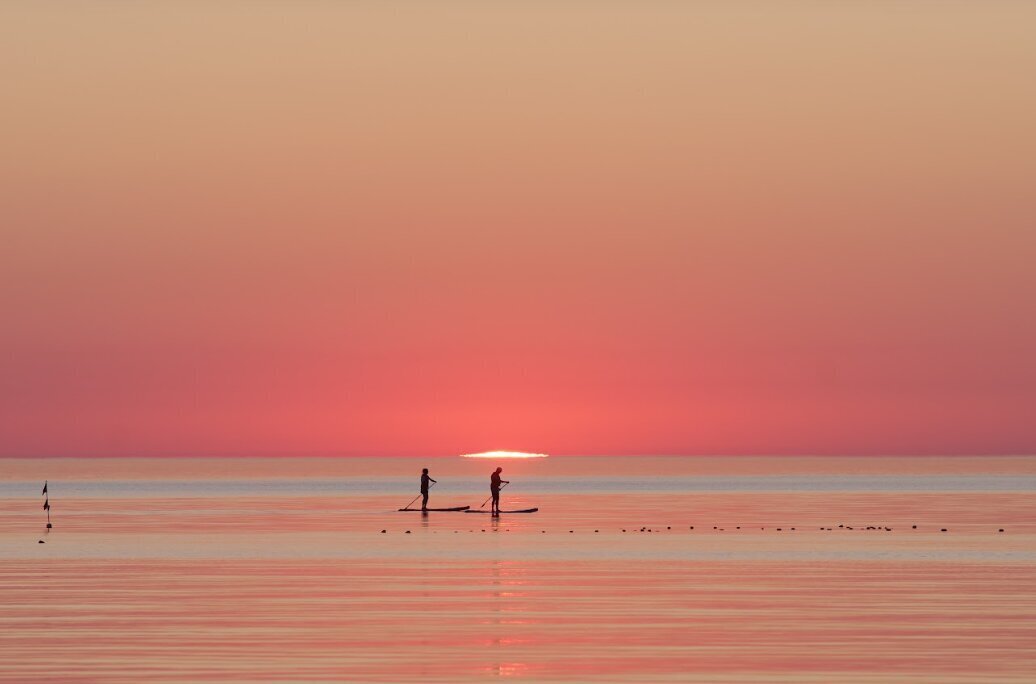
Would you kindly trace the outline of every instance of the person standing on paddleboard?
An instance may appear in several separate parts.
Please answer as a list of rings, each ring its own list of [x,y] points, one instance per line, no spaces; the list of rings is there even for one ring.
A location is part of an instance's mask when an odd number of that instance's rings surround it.
[[[431,478],[428,473],[428,469],[424,468],[422,471],[421,482],[422,506],[422,510],[427,510],[430,483],[436,483],[437,481]]]
[[[503,467],[499,467],[491,474],[491,490],[492,500],[491,513],[494,515],[498,515],[500,511],[499,500],[500,489],[503,484],[509,484],[509,481],[503,481],[500,476]]]

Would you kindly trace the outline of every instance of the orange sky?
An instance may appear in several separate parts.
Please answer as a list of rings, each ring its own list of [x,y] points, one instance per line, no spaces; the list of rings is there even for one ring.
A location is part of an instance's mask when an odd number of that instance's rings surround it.
[[[1026,453],[1036,452],[1036,193],[1035,4],[1017,2],[757,3],[76,3],[5,2],[0,17],[0,455],[439,454],[500,448],[561,453]]]

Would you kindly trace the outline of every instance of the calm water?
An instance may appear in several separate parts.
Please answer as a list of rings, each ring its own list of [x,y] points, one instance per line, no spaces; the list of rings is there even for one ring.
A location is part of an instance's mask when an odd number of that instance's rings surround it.
[[[540,507],[540,513],[500,517],[459,513],[396,513],[416,495],[417,474],[426,464],[440,483],[432,490],[432,505],[480,505],[488,495],[487,475],[498,463],[457,459],[104,459],[0,460],[0,681],[475,681],[502,679],[549,681],[915,682],[1034,681],[1036,671],[1036,458],[865,459],[861,458],[554,458],[505,463],[504,508]],[[39,488],[49,478],[54,529],[46,534]]]

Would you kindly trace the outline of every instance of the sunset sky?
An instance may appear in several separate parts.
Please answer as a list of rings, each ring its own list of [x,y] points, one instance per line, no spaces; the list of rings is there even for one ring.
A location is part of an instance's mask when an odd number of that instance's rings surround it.
[[[1036,452],[1036,2],[452,2],[48,3],[12,1],[0,8],[0,455],[450,454],[502,448],[558,454],[1003,454]]]

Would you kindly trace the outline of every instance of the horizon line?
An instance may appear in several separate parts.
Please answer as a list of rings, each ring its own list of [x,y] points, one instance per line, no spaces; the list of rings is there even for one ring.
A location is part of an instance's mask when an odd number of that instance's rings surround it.
[[[857,452],[843,453],[821,452],[793,453],[789,452],[713,453],[553,453],[548,456],[555,458],[773,458],[925,458],[952,457],[957,458],[1036,457],[1036,451],[1007,453],[999,452],[952,452],[948,453],[928,452],[919,453],[903,452]],[[124,453],[102,454],[0,454],[0,459],[50,459],[69,458],[98,459],[102,458],[121,459],[143,458],[170,459],[268,458],[274,459],[311,458],[329,459],[334,458],[375,458],[380,459],[403,458],[462,458],[465,454],[441,453],[420,454],[416,453],[372,454],[342,453],[304,453],[280,452],[236,453],[207,453],[203,454],[159,453],[128,454]]]

